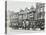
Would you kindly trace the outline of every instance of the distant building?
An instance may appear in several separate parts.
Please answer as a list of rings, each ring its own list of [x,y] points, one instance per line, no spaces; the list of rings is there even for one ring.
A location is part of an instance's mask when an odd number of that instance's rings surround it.
[[[36,5],[37,15],[37,19],[44,19],[45,14],[44,10],[45,4],[43,3],[37,3]]]
[[[22,24],[21,22],[24,20],[29,19],[27,20],[33,21],[35,18],[34,19],[35,15],[35,8],[33,7],[29,8],[31,9],[25,8],[25,10],[20,10],[20,12],[14,13],[12,14],[10,20],[11,18],[11,23],[13,24],[14,23],[18,23],[16,22],[20,23],[19,22]]]

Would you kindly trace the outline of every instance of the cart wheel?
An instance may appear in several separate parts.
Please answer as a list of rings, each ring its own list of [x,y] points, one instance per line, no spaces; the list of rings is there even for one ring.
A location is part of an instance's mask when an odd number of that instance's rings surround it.
[[[44,30],[44,28],[40,28],[40,30]]]

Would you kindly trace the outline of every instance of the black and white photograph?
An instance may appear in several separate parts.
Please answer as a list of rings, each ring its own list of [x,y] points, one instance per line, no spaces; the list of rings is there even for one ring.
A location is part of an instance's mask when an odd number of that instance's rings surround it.
[[[24,31],[25,32],[32,32],[35,31],[33,32],[40,31],[44,31],[45,29],[45,13],[44,9],[45,7],[45,3],[37,2],[32,2],[20,1],[6,1],[5,4],[5,33],[9,33],[12,32],[16,33],[17,32],[18,33],[19,31],[19,33]]]

